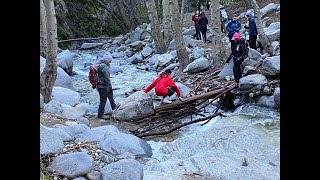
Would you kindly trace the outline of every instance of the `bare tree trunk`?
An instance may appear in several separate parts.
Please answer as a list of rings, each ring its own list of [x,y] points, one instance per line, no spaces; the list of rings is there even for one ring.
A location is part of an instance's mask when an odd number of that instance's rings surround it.
[[[182,29],[180,25],[180,20],[179,9],[177,0],[169,0],[169,4],[171,15],[172,21],[174,25],[173,27],[175,43],[176,43],[176,48],[178,60],[180,64],[179,66],[179,70],[181,70],[181,71],[186,68],[186,67],[190,62],[190,61],[186,48],[184,40],[182,33]]]
[[[213,62],[215,67],[219,67],[223,64],[224,64],[227,58],[226,52],[224,48],[225,48],[222,40],[223,36],[223,34],[221,31],[220,9],[220,0],[211,0],[210,13],[211,11],[211,24],[213,35],[213,42],[215,51],[212,53],[214,53],[212,57],[214,57]]]
[[[124,25],[127,28],[125,29],[130,29],[132,27],[131,22],[130,15],[129,15],[130,13],[128,12],[129,10],[125,8],[123,4],[123,0],[118,0],[116,4],[119,10],[119,12],[122,18],[122,21]]]
[[[46,19],[46,14],[44,5],[43,0],[40,0],[40,55],[45,58],[46,58],[47,50],[47,36]]]
[[[46,64],[40,78],[40,92],[44,98],[44,102],[47,103],[51,100],[52,91],[57,75],[57,26],[56,15],[54,7],[54,0],[44,0],[44,5],[47,16],[47,20],[46,24],[47,28],[47,41],[48,45],[47,54]]]
[[[273,46],[272,48],[271,43],[267,36],[265,35],[262,22],[261,17],[260,9],[256,1],[257,0],[252,0],[252,5],[254,9],[254,13],[256,17],[255,19],[256,21],[256,25],[258,33],[259,39],[263,47],[269,55],[273,55]]]
[[[186,5],[185,0],[182,0],[181,8],[180,17],[181,25],[182,27],[184,17],[184,13],[185,5],[185,3]]]
[[[148,10],[148,14],[151,25],[151,29],[152,37],[153,37],[156,48],[157,53],[161,54],[165,53],[167,49],[163,37],[162,39],[162,35],[160,31],[160,27],[158,17],[154,0],[146,0],[146,5]]]
[[[169,0],[162,0],[163,16],[163,22],[164,38],[166,45],[167,46],[173,39],[173,28],[172,23],[171,16],[169,12]]]

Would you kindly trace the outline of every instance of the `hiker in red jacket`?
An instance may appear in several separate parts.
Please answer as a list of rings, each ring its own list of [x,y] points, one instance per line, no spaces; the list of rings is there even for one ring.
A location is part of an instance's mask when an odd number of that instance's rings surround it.
[[[175,92],[180,100],[183,101],[183,100],[180,96],[180,91],[170,76],[171,72],[171,70],[167,69],[166,71],[161,73],[158,78],[157,78],[146,88],[145,88],[144,92],[147,93],[152,89],[155,87],[155,91],[157,96],[163,96],[161,103],[166,103],[168,104],[173,102],[169,100],[170,96],[172,96]]]

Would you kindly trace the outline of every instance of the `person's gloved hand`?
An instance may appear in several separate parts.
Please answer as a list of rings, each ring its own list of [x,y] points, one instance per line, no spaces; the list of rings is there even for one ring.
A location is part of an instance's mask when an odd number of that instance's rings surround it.
[[[92,85],[92,89],[95,89],[97,87],[94,85]]]

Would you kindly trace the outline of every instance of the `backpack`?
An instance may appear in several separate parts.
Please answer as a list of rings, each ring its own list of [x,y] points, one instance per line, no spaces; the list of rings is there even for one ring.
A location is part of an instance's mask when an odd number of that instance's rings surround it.
[[[104,78],[102,78],[100,79],[99,77],[103,77],[102,70],[106,65],[104,64],[99,64],[97,68],[92,65],[91,65],[89,69],[89,73],[88,75],[89,81],[92,85],[92,87],[96,87],[99,81],[99,80],[99,78],[102,83],[103,82],[105,81]],[[100,73],[100,76],[99,75]]]
[[[88,74],[89,81],[93,87],[96,87],[98,83],[99,79],[98,73],[98,69],[97,69],[92,65],[91,64],[89,71],[89,76]]]

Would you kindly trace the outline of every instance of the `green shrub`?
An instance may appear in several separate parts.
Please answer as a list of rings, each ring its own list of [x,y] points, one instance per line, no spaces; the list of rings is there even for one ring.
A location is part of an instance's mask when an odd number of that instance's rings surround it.
[[[65,30],[61,27],[57,27],[57,32],[58,40],[64,40],[73,38],[72,34],[69,32]]]
[[[123,31],[121,27],[114,21],[110,18],[108,18],[106,24],[107,24],[105,30],[107,34],[112,36],[113,35],[118,35],[122,33]]]

